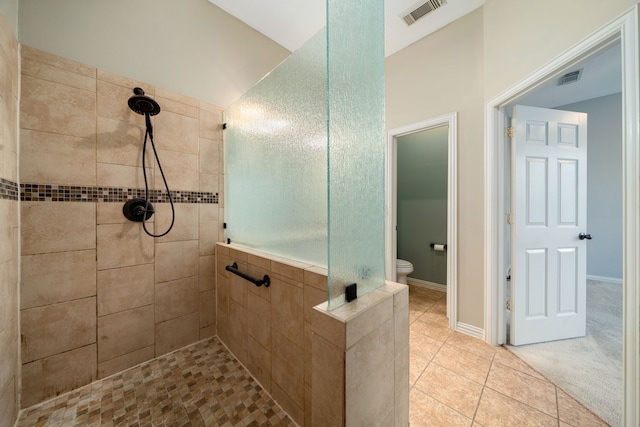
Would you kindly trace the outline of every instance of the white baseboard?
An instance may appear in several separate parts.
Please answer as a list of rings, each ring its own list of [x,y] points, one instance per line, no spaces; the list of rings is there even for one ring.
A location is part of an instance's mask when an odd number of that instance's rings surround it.
[[[620,278],[614,278],[601,276],[591,275],[586,275],[587,279],[599,281],[606,282],[614,284],[622,284],[622,279]]]
[[[470,325],[464,323],[458,322],[456,326],[456,332],[460,332],[478,339],[485,340],[485,333],[484,329],[480,328]]]
[[[409,284],[427,288],[430,289],[447,293],[447,286],[445,285],[414,278],[410,277],[407,277],[407,283]]]

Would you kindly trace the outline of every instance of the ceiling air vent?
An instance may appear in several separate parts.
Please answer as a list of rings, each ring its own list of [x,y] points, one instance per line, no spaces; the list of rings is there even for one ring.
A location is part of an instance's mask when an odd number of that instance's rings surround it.
[[[422,2],[405,12],[401,16],[407,25],[411,25],[424,16],[446,4],[446,0],[429,0],[426,2]]]
[[[582,75],[583,69],[578,69],[580,70],[573,71],[566,74],[560,77],[558,84],[560,86],[569,84],[577,82],[581,77]]]

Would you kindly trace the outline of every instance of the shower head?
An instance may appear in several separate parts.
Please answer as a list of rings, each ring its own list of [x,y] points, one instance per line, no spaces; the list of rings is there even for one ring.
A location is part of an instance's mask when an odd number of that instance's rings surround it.
[[[161,111],[159,104],[154,100],[145,95],[143,89],[137,87],[133,89],[134,95],[129,99],[128,104],[131,110],[139,114],[143,115],[147,115],[151,116],[156,115]]]

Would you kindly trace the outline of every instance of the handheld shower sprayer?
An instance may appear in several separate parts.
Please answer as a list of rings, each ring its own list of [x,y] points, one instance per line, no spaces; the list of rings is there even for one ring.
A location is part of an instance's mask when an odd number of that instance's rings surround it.
[[[153,129],[150,117],[159,114],[161,109],[158,103],[154,100],[146,95],[142,88],[137,87],[133,89],[134,95],[128,99],[128,104],[131,110],[138,114],[144,115],[146,128],[143,145],[142,154],[142,166],[145,185],[145,199],[137,198],[128,200],[123,207],[123,213],[126,218],[132,221],[142,222],[144,231],[150,236],[155,237],[161,237],[167,234],[173,227],[175,220],[175,211],[170,189],[169,189],[155,146],[153,138]],[[172,212],[172,218],[170,226],[164,233],[156,235],[148,231],[146,227],[146,220],[150,218],[155,212],[154,208],[149,199],[149,188],[146,167],[146,153],[147,139],[151,142],[154,155],[166,189]]]

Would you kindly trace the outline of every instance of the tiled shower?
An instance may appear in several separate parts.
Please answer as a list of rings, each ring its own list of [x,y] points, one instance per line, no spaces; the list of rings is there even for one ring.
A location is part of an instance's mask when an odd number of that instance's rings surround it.
[[[215,334],[215,245],[222,233],[222,109],[198,100],[25,46],[19,46],[10,27],[3,21],[0,29],[2,128],[0,159],[0,206],[2,241],[0,247],[0,359],[0,426],[11,425],[19,406],[26,407]],[[146,235],[140,224],[127,221],[121,211],[126,199],[140,196],[144,187],[141,164],[144,117],[132,113],[126,103],[136,85],[155,98],[163,109],[154,119],[157,150],[175,202],[176,222],[170,234],[156,240]],[[149,225],[152,230],[165,230],[171,219],[171,211],[155,161],[148,152],[147,164],[156,212]],[[18,260],[21,258],[21,286],[18,290]],[[19,57],[21,62],[20,95],[18,89]],[[19,114],[20,156],[17,150]]]
[[[219,185],[222,132],[222,109],[194,99],[23,46],[20,122],[20,164],[22,240],[21,330],[22,342],[22,405],[28,406],[165,353],[215,334],[214,251],[219,232]],[[141,160],[143,117],[130,112],[126,102],[138,85],[162,104],[162,113],[154,118],[157,150],[175,201],[176,223],[171,233],[157,240],[145,235],[140,223],[129,222],[122,214],[122,206],[128,198],[137,197],[143,186]],[[156,193],[156,214],[152,217],[157,231],[166,229],[172,215],[165,196]],[[152,189],[164,189],[157,168],[150,170]],[[153,158],[147,158],[147,165],[154,165]]]

